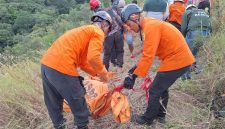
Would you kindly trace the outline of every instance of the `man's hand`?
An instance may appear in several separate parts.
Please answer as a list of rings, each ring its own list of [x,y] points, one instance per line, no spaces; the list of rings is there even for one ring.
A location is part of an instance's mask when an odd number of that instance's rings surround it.
[[[100,80],[103,82],[107,82],[105,83],[110,82],[108,81],[116,75],[117,74],[113,72],[109,72],[104,68],[99,74]]]

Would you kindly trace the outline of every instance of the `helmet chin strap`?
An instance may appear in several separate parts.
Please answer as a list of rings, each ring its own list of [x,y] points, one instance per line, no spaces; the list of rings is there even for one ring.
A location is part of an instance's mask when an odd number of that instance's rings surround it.
[[[94,23],[98,25],[104,33],[105,34],[107,34],[109,32],[106,33],[106,31],[103,26],[103,22],[102,24],[103,21],[95,21]]]
[[[130,20],[132,21],[136,24],[138,25],[139,30],[140,34],[139,32],[140,36],[142,46],[143,44],[143,38],[142,33],[142,29],[140,25],[140,14],[139,17],[136,22],[136,20]]]
[[[139,16],[138,21],[138,25],[140,32],[140,37],[142,46],[143,44],[143,38],[142,33],[142,29],[140,25],[140,14]]]
[[[105,35],[106,34],[107,34],[105,31],[105,30],[101,22],[99,22],[101,28]]]
[[[104,28],[103,30],[102,23],[100,22],[93,22],[98,25],[103,32],[105,33]]]
[[[140,36],[142,46],[143,44],[143,40],[142,29],[139,23],[138,25],[140,32]]]

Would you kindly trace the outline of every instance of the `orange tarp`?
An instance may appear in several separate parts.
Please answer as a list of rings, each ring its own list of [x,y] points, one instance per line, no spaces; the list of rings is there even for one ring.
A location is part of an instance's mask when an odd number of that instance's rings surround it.
[[[84,86],[86,90],[87,93],[86,93],[85,97],[87,104],[89,107],[91,114],[94,119],[105,115],[112,109],[112,111],[114,118],[116,122],[127,122],[130,118],[130,108],[129,103],[127,97],[123,94],[119,92],[115,89],[109,90],[107,84],[99,81],[92,78],[86,78],[84,81]],[[67,103],[68,102],[64,101],[63,108],[64,111],[67,112],[71,112],[70,108]]]

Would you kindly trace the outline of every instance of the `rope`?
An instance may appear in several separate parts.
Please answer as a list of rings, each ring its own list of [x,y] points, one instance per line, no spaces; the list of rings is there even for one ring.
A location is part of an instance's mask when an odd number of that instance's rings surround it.
[[[150,76],[146,77],[148,78],[145,78],[144,82],[141,84],[140,89],[145,91],[146,100],[146,104],[147,102],[148,104],[149,96],[148,92],[151,86],[152,82],[152,80]],[[124,87],[124,85],[122,84],[119,85],[115,87],[117,88],[114,88],[112,92],[121,92]],[[133,88],[134,89],[132,89],[135,93],[137,90]]]
[[[140,89],[144,90],[145,92],[145,97],[146,95],[145,99],[146,97],[146,103],[148,103],[149,97],[149,96],[148,92],[151,86],[152,82],[152,80],[150,76],[146,77],[148,78],[145,78],[144,82],[141,84]],[[138,91],[135,89],[133,89],[133,91]]]

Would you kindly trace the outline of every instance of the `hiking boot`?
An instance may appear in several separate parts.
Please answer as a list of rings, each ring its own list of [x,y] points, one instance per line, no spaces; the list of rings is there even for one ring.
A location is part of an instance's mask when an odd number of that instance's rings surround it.
[[[194,73],[197,74],[201,73],[201,72],[200,68],[196,65],[193,70]]]
[[[145,116],[136,115],[136,114],[132,116],[131,121],[132,122],[142,125],[148,125],[149,126],[153,124],[153,121],[148,121],[143,117]]]
[[[88,129],[88,128],[87,124],[86,126],[79,127],[78,125],[77,129]]]
[[[166,118],[164,117],[157,117],[157,121],[162,124],[165,124],[166,122]]]
[[[181,77],[182,81],[189,80],[191,79],[191,76],[189,75],[182,75]]]

